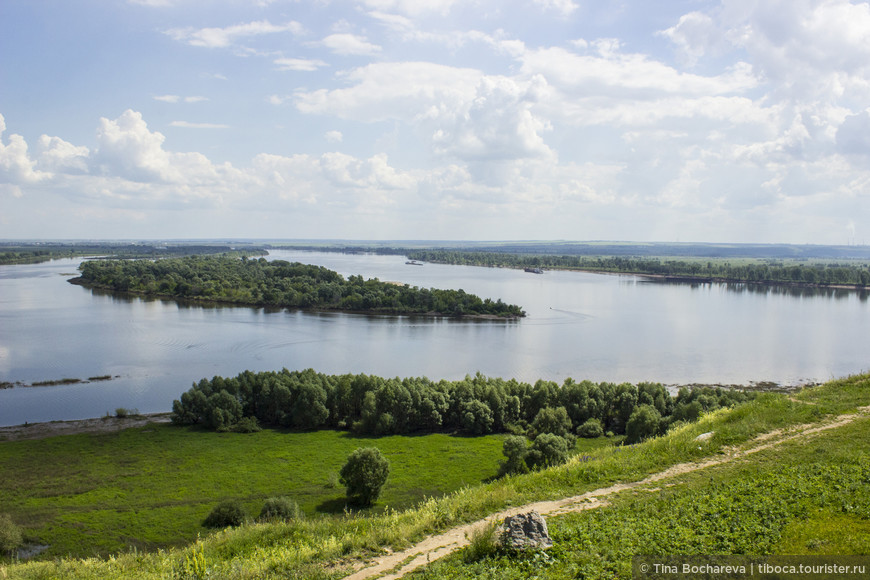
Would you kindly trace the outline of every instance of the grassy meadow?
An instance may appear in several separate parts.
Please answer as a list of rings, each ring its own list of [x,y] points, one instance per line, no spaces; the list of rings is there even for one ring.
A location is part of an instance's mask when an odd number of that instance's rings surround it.
[[[338,472],[349,454],[358,447],[377,446],[391,462],[391,475],[374,510],[407,508],[427,497],[438,496],[495,476],[501,456],[501,436],[466,438],[437,434],[414,437],[362,438],[331,430],[299,433],[265,430],[251,434],[219,433],[167,424],[155,424],[114,433],[69,435],[36,440],[0,442],[0,493],[3,512],[9,513],[30,539],[49,546],[43,557],[105,555],[134,548],[147,550],[188,543],[209,531],[200,526],[207,513],[222,499],[239,499],[253,518],[257,516],[266,497],[288,496],[296,501],[309,517],[344,513],[345,491],[338,481]]]
[[[24,523],[28,534],[57,525],[70,509],[68,524],[105,519],[104,527],[125,520],[142,531],[150,526],[176,536],[178,544],[200,531],[203,537],[187,546],[147,552],[125,549],[108,558],[59,558],[0,566],[0,578],[222,578],[244,580],[276,578],[342,578],[361,559],[405,548],[429,534],[526,502],[572,496],[620,482],[637,481],[679,463],[720,457],[765,432],[824,421],[870,404],[870,374],[837,380],[790,396],[768,392],[734,409],[721,409],[636,446],[585,449],[566,464],[546,470],[477,483],[496,474],[502,437],[456,438],[446,436],[392,437],[364,440],[333,432],[295,434],[265,431],[256,435],[212,434],[166,426],[123,432],[112,439],[101,436],[53,438],[38,442],[0,443],[3,466],[26,460],[42,476],[4,473],[0,491],[15,520]],[[722,464],[619,494],[608,507],[549,519],[555,546],[546,553],[522,557],[479,546],[465,549],[416,573],[427,578],[524,578],[533,573],[541,578],[631,578],[630,555],[641,553],[774,554],[866,554],[870,541],[870,420],[866,415],[848,424]],[[341,513],[343,489],[330,480],[350,450],[374,442],[392,462],[393,474],[375,513]],[[294,496],[310,516],[300,523],[254,524],[207,534],[195,525],[179,533],[184,521],[198,522],[218,498],[238,497],[254,512],[267,495]],[[457,452],[480,444],[463,459],[444,460],[451,444]],[[437,487],[447,495],[421,500]],[[23,459],[35,449],[42,449],[40,459]],[[695,437],[711,431],[713,436],[700,444]],[[123,464],[123,460],[152,454],[156,456]],[[141,517],[118,517],[137,508]],[[153,444],[140,448],[137,441],[151,438]],[[100,452],[100,446],[120,449],[115,453]],[[90,510],[72,511],[90,501]],[[204,456],[193,463],[188,455]]]

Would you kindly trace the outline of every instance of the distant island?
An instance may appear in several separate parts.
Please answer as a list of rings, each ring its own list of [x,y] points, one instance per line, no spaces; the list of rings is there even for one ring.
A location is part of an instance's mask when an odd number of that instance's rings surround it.
[[[345,278],[336,272],[323,267],[279,260],[254,259],[225,256],[187,256],[189,257],[154,260],[89,260],[80,265],[81,276],[68,281],[82,286],[150,296],[254,306],[375,313],[506,319],[526,316],[521,307],[488,298],[484,299],[461,290],[428,289],[375,279],[364,280],[361,275]]]

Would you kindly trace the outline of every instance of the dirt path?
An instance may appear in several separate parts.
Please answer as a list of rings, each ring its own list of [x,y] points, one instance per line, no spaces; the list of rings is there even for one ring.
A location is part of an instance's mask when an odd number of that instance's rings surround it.
[[[859,418],[870,415],[870,406],[860,408],[858,413],[842,415],[820,423],[799,425],[762,434],[739,448],[727,449],[724,454],[705,461],[679,464],[635,482],[621,483],[559,500],[536,502],[502,511],[475,522],[454,528],[440,534],[431,536],[405,550],[378,557],[361,569],[348,576],[344,580],[364,580],[377,577],[383,580],[392,580],[400,578],[418,568],[447,555],[469,544],[468,539],[474,531],[496,521],[500,521],[507,517],[535,510],[543,516],[552,516],[598,508],[608,504],[607,498],[620,492],[640,487],[680,475],[727,463],[799,438],[806,438],[818,433],[843,426]]]
[[[56,436],[83,433],[101,433],[116,432],[124,429],[143,426],[152,423],[165,423],[170,421],[169,413],[155,413],[157,414],[137,415],[122,418],[114,417],[107,417],[79,420],[46,422],[4,427],[0,427],[0,442],[7,441],[38,439]]]

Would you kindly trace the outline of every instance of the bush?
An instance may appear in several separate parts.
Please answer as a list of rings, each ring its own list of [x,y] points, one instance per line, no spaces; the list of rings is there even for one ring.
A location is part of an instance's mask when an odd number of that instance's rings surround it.
[[[498,553],[500,548],[499,534],[501,525],[497,520],[485,524],[474,529],[468,538],[469,544],[467,548],[462,552],[464,561],[469,564],[473,563],[492,556]]]
[[[203,522],[203,526],[211,528],[219,528],[239,526],[243,524],[247,518],[247,514],[241,504],[236,500],[227,500],[217,505],[210,513]]]
[[[241,419],[230,428],[230,431],[238,433],[254,433],[262,430],[256,417],[244,417]]]
[[[626,425],[626,442],[630,444],[637,443],[643,440],[658,434],[661,422],[661,416],[655,408],[649,405],[644,404],[637,407],[630,417]]]
[[[525,437],[516,435],[512,435],[505,438],[503,444],[503,453],[506,459],[500,463],[499,476],[526,473],[529,469],[525,461],[528,450],[527,442]]]
[[[381,489],[389,476],[389,462],[376,447],[359,448],[351,454],[340,472],[340,481],[346,488],[348,500],[352,503],[364,506],[372,505],[378,499]]]
[[[266,500],[258,518],[262,521],[273,520],[278,520],[289,521],[303,519],[303,512],[295,501],[287,497],[273,497]]]
[[[0,514],[0,552],[4,552],[11,555],[22,545],[23,540],[20,528],[16,525],[8,514]]]
[[[591,418],[577,428],[577,436],[585,438],[595,438],[602,437],[604,434],[603,428],[599,419],[595,418]]]
[[[560,436],[547,433],[543,433],[536,438],[526,456],[526,462],[531,469],[542,469],[567,462],[568,452],[568,444],[566,440]]]

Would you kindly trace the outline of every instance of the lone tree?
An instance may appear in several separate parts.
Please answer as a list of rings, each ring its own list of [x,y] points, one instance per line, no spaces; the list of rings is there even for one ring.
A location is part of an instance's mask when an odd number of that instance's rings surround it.
[[[340,482],[345,485],[348,499],[351,503],[363,506],[370,506],[377,500],[389,474],[389,462],[376,447],[359,448],[351,454],[340,472]]]

